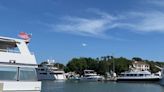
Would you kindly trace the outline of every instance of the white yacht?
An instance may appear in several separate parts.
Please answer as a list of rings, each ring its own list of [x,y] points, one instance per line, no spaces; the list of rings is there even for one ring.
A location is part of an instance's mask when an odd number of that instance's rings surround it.
[[[39,65],[38,70],[37,68],[38,78],[40,80],[66,80],[65,72],[64,71],[59,69],[56,67],[54,67],[54,63],[47,62],[47,64],[43,64]]]
[[[30,52],[25,41],[26,40],[12,38],[6,37],[4,37],[0,36],[0,92],[30,92],[40,92],[41,90],[41,82],[37,80],[37,75],[36,71],[37,65],[36,60],[34,54]]]
[[[99,75],[97,75],[97,73],[93,70],[84,70],[84,76],[80,77],[80,79],[78,80],[85,81],[99,81],[104,80],[104,77]]]
[[[152,74],[148,71],[133,70],[130,71],[122,72],[120,76],[118,78],[117,76],[117,81],[158,81],[162,78],[161,77],[160,75]]]

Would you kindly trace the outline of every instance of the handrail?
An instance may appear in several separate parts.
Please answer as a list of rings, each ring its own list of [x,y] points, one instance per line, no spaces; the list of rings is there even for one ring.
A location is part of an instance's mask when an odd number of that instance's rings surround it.
[[[38,64],[32,64],[20,63],[16,63],[6,62],[0,61],[0,64],[13,65],[20,65],[33,66],[38,66]]]
[[[14,50],[4,49],[0,49],[0,52],[4,52],[11,53],[20,53],[20,51],[18,50]],[[31,55],[34,55],[34,52],[30,52]]]
[[[15,53],[20,53],[20,51],[16,50],[4,49],[0,49],[0,52],[4,52]]]

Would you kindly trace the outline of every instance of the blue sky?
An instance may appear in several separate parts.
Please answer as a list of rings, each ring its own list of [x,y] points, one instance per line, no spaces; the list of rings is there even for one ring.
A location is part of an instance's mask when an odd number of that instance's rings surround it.
[[[106,55],[110,55],[114,54],[114,56],[118,57],[122,56],[130,59],[133,57],[140,57],[144,59],[159,61],[164,61],[164,9],[164,0],[0,0],[0,35],[12,37],[17,37],[18,32],[22,32],[32,33],[32,39],[30,45],[30,50],[34,52],[36,56],[38,63],[47,59],[54,59],[59,62],[66,64],[71,58],[76,57],[97,57]]]

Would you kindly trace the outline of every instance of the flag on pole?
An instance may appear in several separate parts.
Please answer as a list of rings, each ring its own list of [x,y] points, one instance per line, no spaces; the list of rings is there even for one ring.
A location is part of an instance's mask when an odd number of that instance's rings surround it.
[[[24,32],[20,32],[18,36],[23,39],[25,40],[29,40],[30,39],[32,35],[30,34],[28,34]]]

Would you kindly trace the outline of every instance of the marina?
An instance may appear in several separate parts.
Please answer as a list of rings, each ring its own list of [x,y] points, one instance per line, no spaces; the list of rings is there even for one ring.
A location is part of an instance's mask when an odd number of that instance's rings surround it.
[[[0,48],[1,60],[0,65],[0,69],[1,75],[0,80],[0,90],[5,92],[9,91],[13,92],[13,91],[42,92],[66,92],[64,91],[71,92],[77,92],[75,91],[82,92],[98,92],[102,90],[105,91],[109,91],[116,92],[120,90],[125,90],[128,92],[137,92],[135,89],[139,89],[138,88],[138,86],[142,86],[140,88],[141,92],[152,92],[145,89],[144,87],[149,88],[153,87],[158,88],[159,92],[163,92],[164,89],[162,85],[164,84],[163,80],[164,80],[163,68],[162,68],[158,66],[158,67],[161,71],[157,73],[152,73],[148,71],[150,69],[148,64],[142,61],[132,61],[132,65],[129,65],[129,71],[127,71],[123,72],[118,75],[117,76],[115,72],[112,72],[112,76],[108,76],[111,74],[107,74],[107,76],[101,75],[94,71],[96,70],[83,69],[83,74],[80,75],[74,72],[67,73],[66,74],[64,70],[60,69],[59,68],[59,63],[57,68],[54,61],[51,62],[48,60],[38,65],[35,58],[34,54],[29,51],[27,45],[28,43],[29,45],[29,40],[27,39],[18,39],[6,37],[0,37],[0,44],[1,44]],[[126,90],[127,89],[126,88],[131,86],[132,88],[134,87],[134,90]],[[125,81],[127,82],[120,83],[119,81]],[[17,87],[13,86],[17,84]],[[129,83],[129,82],[126,81],[133,81]],[[68,75],[72,77],[69,78]],[[91,89],[89,89],[85,88],[87,87]],[[148,81],[150,82],[145,82]]]
[[[0,0],[0,92],[164,92],[164,13],[164,0]]]

